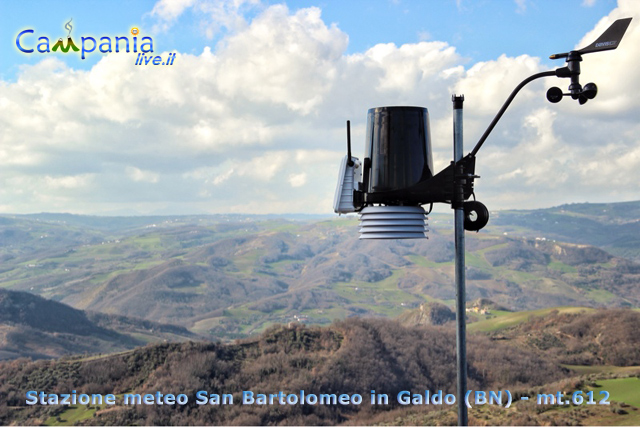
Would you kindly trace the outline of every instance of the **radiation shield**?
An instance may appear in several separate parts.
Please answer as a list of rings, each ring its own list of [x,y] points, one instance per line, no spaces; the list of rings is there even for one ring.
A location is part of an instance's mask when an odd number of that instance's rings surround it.
[[[370,206],[365,208],[359,213],[360,225],[360,239],[407,239],[426,238],[427,226],[427,217],[424,209],[420,206]]]

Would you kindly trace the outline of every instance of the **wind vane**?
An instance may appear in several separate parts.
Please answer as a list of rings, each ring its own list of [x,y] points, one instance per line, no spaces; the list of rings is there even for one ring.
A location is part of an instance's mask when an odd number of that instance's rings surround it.
[[[476,155],[495,126],[517,94],[527,83],[542,77],[570,78],[567,94],[555,86],[547,90],[547,99],[554,104],[568,96],[582,104],[596,97],[597,87],[593,82],[582,86],[579,81],[581,60],[584,54],[616,49],[633,18],[618,19],[592,44],[580,50],[551,55],[550,59],[566,58],[566,66],[550,71],[535,74],[522,81],[512,92],[471,152],[463,157],[463,136],[462,115],[464,96],[453,96],[454,154],[452,164],[434,174],[428,111],[425,107],[399,106],[373,108],[368,111],[364,161],[351,155],[350,121],[347,121],[347,154],[341,162],[334,202],[334,211],[339,214],[358,212],[360,216],[360,239],[402,239],[426,237],[426,213],[421,205],[437,203],[450,204],[455,213],[455,264],[458,386],[457,395],[459,425],[468,425],[467,409],[465,402],[467,372],[466,353],[464,230],[479,231],[489,222],[489,212],[485,205],[475,200],[474,188]]]

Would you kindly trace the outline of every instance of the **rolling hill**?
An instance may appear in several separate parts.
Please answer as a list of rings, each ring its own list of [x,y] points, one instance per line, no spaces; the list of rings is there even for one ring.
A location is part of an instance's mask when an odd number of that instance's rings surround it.
[[[436,215],[428,241],[358,241],[357,222],[353,217],[298,221],[256,216],[223,216],[107,218],[49,214],[0,217],[0,256],[3,260],[0,276],[0,287],[31,292],[80,309],[180,325],[215,338],[237,338],[257,333],[274,323],[300,322],[322,324],[354,316],[395,317],[426,302],[453,306],[453,246],[450,222]],[[640,201],[617,205],[571,205],[539,211],[508,211],[495,213],[486,231],[467,234],[467,291],[469,299],[487,298],[511,310],[536,310],[560,305],[595,307],[640,307],[640,265],[635,260],[633,238]],[[614,255],[609,250],[629,257]]]
[[[640,312],[622,309],[600,310],[574,310],[551,309],[548,313],[530,314],[525,321],[506,328],[494,329],[490,336],[495,339],[508,340],[522,348],[543,356],[556,358],[561,363],[569,365],[589,365],[640,366]],[[472,330],[482,330],[481,321],[475,326]]]
[[[194,334],[183,328],[119,316],[110,316],[100,313],[88,313],[74,309],[64,304],[46,299],[29,293],[0,289],[0,360],[21,357],[29,357],[34,359],[49,358],[79,354],[110,353],[132,349],[152,341],[180,341],[199,338]]]
[[[624,257],[635,260],[640,260],[640,201],[601,204],[587,203],[575,203],[546,209],[514,211],[500,211],[493,215],[491,222],[491,228],[493,232],[500,232],[530,237],[537,237],[542,236],[564,242],[589,245],[598,247],[618,257]]]
[[[438,425],[455,423],[455,405],[399,405],[395,398],[402,389],[423,395],[425,390],[455,393],[455,329],[437,326],[407,327],[389,319],[347,319],[325,328],[307,327],[297,324],[270,328],[258,336],[232,343],[188,343],[152,345],[130,352],[93,359],[27,362],[23,360],[0,363],[0,424],[68,424],[72,421],[90,425],[272,425],[276,424],[321,425],[349,424]],[[534,400],[537,393],[573,392],[608,387],[611,406],[543,405],[517,400],[509,409],[495,405],[477,406],[470,410],[470,424],[513,425],[637,424],[639,413],[634,400],[623,403],[640,372],[639,366],[622,369],[604,365],[598,374],[583,373],[577,368],[567,369],[562,358],[570,353],[532,351],[531,343],[540,346],[530,335],[560,332],[554,348],[570,348],[575,337],[582,331],[581,345],[586,349],[599,348],[612,354],[624,354],[627,348],[624,337],[636,336],[640,313],[628,309],[612,311],[599,309],[571,316],[549,313],[523,321],[501,331],[502,336],[478,332],[469,336],[469,390],[509,390],[516,396],[527,396]],[[321,405],[299,404],[247,405],[240,403],[245,390],[261,393],[309,394],[332,393],[359,394],[364,397],[361,405]],[[103,405],[26,405],[24,390],[45,390],[49,393],[67,393],[70,384],[82,393],[115,393],[119,403],[111,407]],[[189,398],[185,405],[122,405],[122,393],[157,393],[183,393]],[[233,405],[196,404],[197,391],[233,395]],[[371,405],[369,398],[372,389],[389,397],[388,404]],[[603,342],[598,330],[618,330],[617,335]]]

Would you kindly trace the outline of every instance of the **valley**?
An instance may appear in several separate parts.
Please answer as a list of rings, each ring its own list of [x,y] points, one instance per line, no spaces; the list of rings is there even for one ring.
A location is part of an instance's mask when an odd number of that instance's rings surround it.
[[[71,385],[81,393],[143,393],[159,391],[194,397],[199,390],[231,394],[238,402],[245,387],[264,393],[286,391],[366,393],[374,389],[394,397],[400,390],[455,392],[455,348],[452,225],[450,215],[431,215],[429,240],[359,242],[356,218],[288,217],[233,215],[174,217],[91,217],[62,214],[0,216],[0,377],[0,423],[61,425],[80,424],[216,424],[383,425],[456,424],[456,408],[431,405],[262,406],[185,404],[142,407],[117,405],[24,406],[24,390],[44,390],[48,393],[68,393]],[[640,374],[640,246],[636,240],[640,202],[610,205],[567,205],[546,210],[494,212],[489,226],[480,233],[467,233],[467,316],[469,339],[469,383],[472,390],[507,389],[534,400],[538,394],[608,391],[612,405],[562,407],[518,401],[510,408],[478,405],[469,411],[470,421],[477,425],[572,424],[632,425],[640,423],[637,381]]]
[[[413,241],[358,241],[357,218],[297,219],[234,215],[224,216],[105,218],[58,214],[0,217],[0,287],[33,293],[81,309],[179,325],[215,340],[228,340],[259,333],[272,324],[295,322],[325,324],[353,316],[395,317],[426,302],[439,302],[452,308],[454,295],[453,280],[453,251],[450,217],[438,213],[431,218],[429,239]],[[603,307],[640,307],[640,270],[632,238],[636,227],[640,202],[611,205],[570,205],[541,211],[509,211],[494,213],[487,231],[467,234],[467,299],[486,298],[513,311],[540,309],[558,306]],[[589,233],[578,233],[577,227],[585,227]]]

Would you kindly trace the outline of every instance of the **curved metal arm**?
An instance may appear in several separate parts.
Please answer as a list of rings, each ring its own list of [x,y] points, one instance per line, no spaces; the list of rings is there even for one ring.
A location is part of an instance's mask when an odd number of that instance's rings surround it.
[[[557,76],[555,69],[554,71],[548,71],[535,74],[522,81],[512,92],[490,124],[470,154],[471,156],[475,156],[493,129],[517,94],[524,86],[532,81],[542,77]]]

